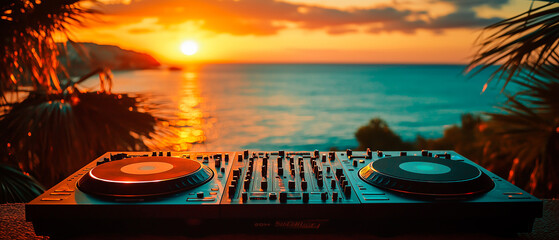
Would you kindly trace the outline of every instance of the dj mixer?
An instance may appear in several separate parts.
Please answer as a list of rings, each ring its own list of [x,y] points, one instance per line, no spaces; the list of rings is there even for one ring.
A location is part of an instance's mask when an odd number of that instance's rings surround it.
[[[298,151],[180,152],[109,152],[96,159],[26,205],[26,219],[32,222],[38,234],[51,235],[65,235],[90,232],[167,232],[193,234],[226,231],[252,232],[261,230],[304,231],[352,231],[385,232],[434,231],[438,232],[457,231],[524,232],[531,231],[534,219],[542,216],[542,201],[453,151],[354,151],[349,150],[341,152]]]

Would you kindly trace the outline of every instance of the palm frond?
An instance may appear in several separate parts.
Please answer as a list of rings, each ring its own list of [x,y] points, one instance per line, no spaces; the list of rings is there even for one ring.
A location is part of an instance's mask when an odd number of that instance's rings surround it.
[[[559,64],[556,57],[559,44],[559,6],[554,2],[549,2],[542,6],[531,9],[521,14],[494,24],[487,27],[484,32],[494,32],[480,42],[478,52],[468,66],[468,70],[476,74],[494,65],[500,65],[493,73],[488,81],[489,82],[495,79],[505,79],[503,90],[511,80],[522,71],[532,72],[542,66],[547,65],[555,65]]]
[[[55,183],[106,151],[129,151],[148,150],[143,140],[151,138],[155,130],[156,120],[151,114],[147,113],[138,98],[124,94],[112,94],[104,92],[75,92],[71,94],[32,94],[25,100],[15,105],[0,121],[0,152],[8,153],[11,158],[2,161],[13,160],[12,164],[19,164],[20,168],[38,177],[41,182],[48,186]]]
[[[0,204],[6,203],[23,202],[28,202],[30,201],[39,195],[44,191],[44,188],[33,178],[16,169],[5,164],[0,164]]]
[[[487,113],[492,118],[489,122],[492,133],[488,135],[488,144],[493,145],[493,151],[498,153],[488,161],[503,166],[508,166],[509,170],[508,175],[509,180],[541,197],[559,197],[559,99],[556,95],[559,91],[559,67],[555,65],[545,65],[528,73],[523,73],[510,80],[521,86],[523,90],[513,96],[508,96],[507,102],[499,108],[505,113]]]
[[[31,86],[38,91],[48,92],[61,90],[61,81],[56,74],[60,71],[64,72],[63,66],[58,63],[56,57],[60,54],[53,37],[54,32],[66,34],[69,25],[81,25],[88,16],[98,13],[94,9],[83,7],[80,0],[61,0],[39,1],[17,0],[13,1],[2,1],[0,8],[0,30],[2,34],[0,38],[0,80],[0,103],[5,103],[7,100],[4,95],[6,91],[16,91],[22,86]]]

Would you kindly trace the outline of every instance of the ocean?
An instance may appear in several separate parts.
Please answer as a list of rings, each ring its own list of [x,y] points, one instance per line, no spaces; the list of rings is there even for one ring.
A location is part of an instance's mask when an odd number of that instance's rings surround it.
[[[504,96],[500,93],[501,85],[490,84],[487,90],[482,93],[483,86],[489,76],[490,71],[471,77],[463,75],[464,65],[379,65],[313,64],[209,64],[187,67],[180,71],[158,70],[141,70],[114,72],[112,91],[116,93],[134,93],[147,95],[150,102],[158,104],[156,114],[169,118],[176,129],[177,138],[169,139],[174,150],[218,151],[251,149],[256,150],[327,150],[331,147],[342,149],[358,146],[354,134],[359,127],[367,124],[371,118],[379,117],[385,120],[393,130],[405,140],[414,140],[418,134],[429,139],[441,137],[445,128],[454,124],[459,124],[461,115],[467,113],[496,112],[494,106],[504,101]],[[84,84],[92,89],[98,87],[96,81],[92,79]]]

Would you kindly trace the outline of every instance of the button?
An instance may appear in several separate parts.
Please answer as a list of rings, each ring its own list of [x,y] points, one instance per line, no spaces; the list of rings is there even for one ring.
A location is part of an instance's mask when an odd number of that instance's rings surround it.
[[[219,159],[215,159],[214,165],[215,163],[215,168],[219,168],[221,164],[221,160]]]
[[[321,158],[322,162],[326,162],[326,154],[322,154],[322,160]]]
[[[49,195],[71,195],[71,193],[67,192],[53,192]]]
[[[62,198],[46,197],[42,198],[41,197],[41,201],[59,201],[63,200]]]
[[[377,152],[377,156],[380,157],[384,156],[383,155],[383,152],[379,150]]]
[[[352,155],[352,150],[351,149],[347,149],[346,151],[346,155],[349,157],[353,156]]]
[[[153,151],[152,154],[152,156],[157,156],[157,152]]]
[[[207,197],[205,198],[201,198],[203,199],[197,198],[187,198],[187,201],[197,202],[202,201],[206,201],[208,202],[213,201],[217,198],[213,197]]]
[[[304,192],[302,196],[302,198],[303,202],[307,203],[309,200],[309,194],[308,192]]]
[[[261,189],[265,191],[267,190],[267,185],[268,187],[267,182],[266,180],[262,180],[261,185]]]
[[[367,148],[366,151],[366,159],[372,159],[372,152],[370,148]]]
[[[358,161],[357,160],[353,160],[353,166],[356,167],[358,166]]]
[[[365,196],[366,195],[385,195],[385,193],[383,192],[364,192],[361,194]]]
[[[323,186],[323,179],[322,178],[318,178],[317,181],[317,185],[322,188]]]
[[[381,195],[365,195],[364,194],[363,199],[368,201],[379,200],[389,200],[389,198],[385,196]]]
[[[228,192],[230,196],[230,198],[233,198],[234,195],[236,190],[235,187],[235,185],[229,185],[228,188]]]
[[[281,168],[278,168],[278,175],[282,176],[283,174],[283,168],[279,167]]]
[[[287,192],[280,192],[280,197],[279,195],[280,202],[286,202],[287,200]]]
[[[508,195],[508,198],[511,199],[530,199],[530,197],[525,195]]]
[[[332,168],[328,166],[326,169],[326,172],[329,173],[330,173],[331,169]]]
[[[338,192],[333,192],[332,196],[332,200],[335,201],[339,200],[338,199]]]
[[[343,169],[339,168],[337,168],[335,172],[336,177],[338,178],[343,175]]]
[[[295,189],[295,181],[291,180],[289,180],[288,183],[288,188],[291,189]]]
[[[326,201],[328,198],[328,193],[326,192],[322,192],[321,195],[321,200]]]
[[[244,158],[248,158],[249,152],[248,150],[244,150],[243,154],[244,156]]]
[[[278,168],[281,167],[282,167],[282,163],[283,161],[281,157],[278,157],[277,160],[277,164]]]
[[[313,153],[314,153],[314,157],[318,158],[319,156],[319,151],[315,149]]]
[[[61,187],[55,190],[54,192],[73,192],[75,191],[67,186],[63,187]]]
[[[307,188],[307,182],[306,181],[302,181],[301,184],[301,189],[306,190]]]
[[[166,156],[170,157],[171,156],[171,152],[169,150],[166,154]]]
[[[329,152],[329,160],[332,161],[335,159],[335,152]]]
[[[223,167],[221,167],[220,170],[221,172],[225,172],[225,168]]]
[[[229,155],[227,152],[224,157],[225,162],[228,162],[229,160]]]
[[[347,180],[343,180],[342,182],[341,180],[341,184],[342,188],[344,188],[348,185],[348,181]]]
[[[336,181],[337,180],[332,179],[331,182],[331,188],[334,189],[335,189],[337,184]]]
[[[159,156],[163,156],[163,152],[159,152],[158,156],[159,154]]]
[[[235,169],[234,171],[233,169],[233,176],[239,176],[240,174],[240,170],[239,169]]]
[[[352,190],[350,185],[346,185],[344,188],[344,193],[347,197],[351,196],[351,190]]]
[[[286,156],[285,155],[285,151],[284,150],[280,150],[279,152],[278,150],[278,155],[282,157]]]
[[[250,180],[249,179],[245,179],[244,182],[244,189],[248,191],[250,187]]]
[[[238,158],[237,156],[238,162],[242,162],[243,160],[243,155],[242,154],[238,154]]]
[[[287,199],[294,200],[302,199],[301,198],[301,194],[299,193],[287,193]]]
[[[276,200],[277,198],[277,194],[275,192],[271,192],[270,194],[269,192],[269,199],[272,200]]]
[[[241,196],[242,202],[247,202],[248,198],[248,193],[247,192],[243,192]]]
[[[198,192],[197,194],[197,198],[204,198],[204,192]]]
[[[407,156],[407,152],[402,152],[404,151],[400,152],[400,156]]]
[[[506,192],[502,194],[506,195],[523,195],[523,193],[521,192]]]
[[[428,156],[429,154],[430,153],[426,150],[422,150],[421,153],[422,156]]]

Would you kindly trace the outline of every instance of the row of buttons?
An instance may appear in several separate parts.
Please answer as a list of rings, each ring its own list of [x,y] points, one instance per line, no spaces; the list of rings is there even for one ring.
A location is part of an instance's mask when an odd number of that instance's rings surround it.
[[[301,193],[283,192],[279,192],[279,201],[283,203],[287,202],[287,200],[298,200],[302,199],[302,201],[306,203],[311,200],[324,201],[328,200],[329,196],[328,192],[310,192],[312,193],[306,192]],[[246,202],[249,200],[277,200],[278,198],[276,192],[271,192],[267,194],[266,192],[260,192],[250,193],[250,197],[246,191],[241,194],[241,201]],[[340,200],[338,192],[333,192],[330,198],[334,201]]]
[[[503,195],[505,195],[509,198],[507,199],[530,199],[530,196],[527,196],[525,195],[521,192],[504,192]]]

